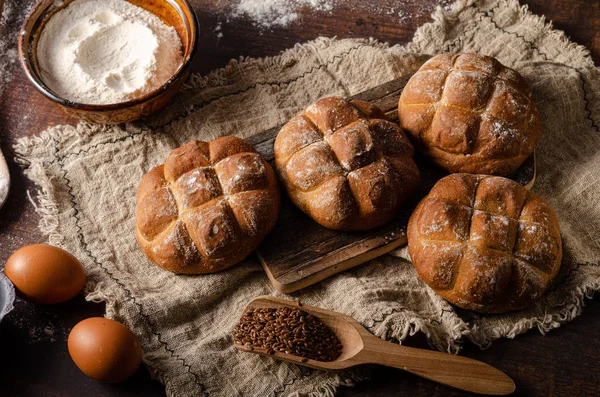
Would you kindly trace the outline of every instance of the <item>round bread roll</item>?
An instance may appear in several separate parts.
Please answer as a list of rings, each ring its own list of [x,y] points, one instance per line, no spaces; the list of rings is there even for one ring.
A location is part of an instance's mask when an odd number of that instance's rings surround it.
[[[216,272],[236,264],[256,249],[275,224],[280,206],[280,196],[275,174],[270,166],[247,142],[229,135],[210,142],[192,141],[170,153],[165,164],[156,167],[144,176],[139,186],[137,195],[136,234],[138,243],[149,259],[157,265],[172,272],[184,274],[199,274]]]
[[[418,151],[435,164],[449,172],[462,172],[505,176],[514,172],[532,154],[541,134],[540,116],[530,90],[524,79],[515,71],[502,65],[494,58],[472,54],[443,54],[434,57],[425,63],[409,81],[401,94],[398,109],[401,127],[406,131]]]
[[[562,246],[558,220],[551,206],[541,197],[529,191],[514,181],[500,177],[466,174],[453,174],[438,181],[429,194],[417,206],[409,221],[408,230],[408,248],[414,266],[423,281],[448,301],[462,308],[486,313],[500,313],[524,308],[544,293],[559,271],[562,257]]]
[[[355,100],[350,101],[337,97],[329,97],[319,101],[309,107],[301,114],[291,119],[279,132],[274,146],[276,167],[291,200],[303,211],[324,227],[337,230],[367,230],[388,222],[399,212],[402,203],[413,194],[419,183],[419,172],[413,160],[414,150],[403,131],[395,124],[385,119],[385,114],[378,108],[367,102]]]

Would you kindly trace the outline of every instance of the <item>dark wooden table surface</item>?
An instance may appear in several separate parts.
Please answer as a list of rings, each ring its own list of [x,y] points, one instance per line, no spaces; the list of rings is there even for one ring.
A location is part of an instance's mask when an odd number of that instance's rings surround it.
[[[195,60],[194,70],[203,73],[225,65],[229,59],[243,55],[257,57],[275,54],[298,43],[321,36],[356,37],[374,37],[382,41],[401,44],[410,41],[416,28],[430,20],[430,12],[438,5],[447,6],[451,0],[383,0],[379,1],[339,0],[333,10],[326,12],[314,12],[309,9],[299,9],[299,19],[285,28],[260,29],[249,18],[231,18],[232,0],[192,0],[201,24],[200,50]],[[131,379],[119,384],[104,384],[85,377],[75,366],[68,355],[66,342],[70,329],[83,318],[103,315],[103,305],[88,303],[80,296],[69,302],[54,306],[37,306],[17,299],[15,311],[7,316],[0,326],[0,396],[164,396],[164,387],[151,378],[143,366]],[[492,364],[510,375],[517,383],[517,396],[600,396],[600,299],[596,298],[587,302],[583,314],[572,322],[543,336],[535,330],[511,340],[499,340],[485,352],[467,343],[462,354]],[[13,183],[8,202],[0,211],[0,264],[4,262],[12,252],[24,245],[47,241],[37,230],[38,217],[33,205],[28,199],[28,192],[35,196],[35,188],[12,161],[11,148],[17,138],[36,135],[50,125],[75,122],[34,90],[26,80],[14,56],[16,38],[19,27],[35,0],[5,0],[5,11],[0,28],[0,38],[8,41],[8,47],[1,54],[0,85],[6,85],[0,100],[0,146],[9,160]],[[525,0],[532,11],[554,21],[555,27],[564,30],[575,42],[588,46],[597,65],[600,60],[600,2],[596,0]],[[374,367],[371,381],[362,383],[356,388],[340,388],[340,396],[382,396],[401,395],[456,396],[464,394],[396,370]],[[407,341],[410,345],[425,346],[423,337],[416,336]]]

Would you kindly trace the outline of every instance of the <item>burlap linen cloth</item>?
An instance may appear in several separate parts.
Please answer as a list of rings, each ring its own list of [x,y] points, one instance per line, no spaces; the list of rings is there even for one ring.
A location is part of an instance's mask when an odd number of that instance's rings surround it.
[[[234,350],[230,333],[246,304],[255,296],[276,293],[256,260],[251,258],[227,271],[205,276],[177,276],[152,265],[137,246],[134,235],[135,191],[144,172],[165,160],[169,151],[193,139],[209,140],[230,133],[244,138],[284,122],[308,104],[326,95],[351,95],[416,70],[429,54],[470,51],[490,55],[522,73],[531,86],[543,119],[543,134],[537,150],[538,172],[534,191],[546,198],[557,211],[564,240],[564,261],[556,283],[532,308],[505,315],[485,316],[456,310],[421,282],[409,262],[389,254],[294,294],[305,302],[349,314],[379,337],[398,342],[419,331],[425,333],[434,347],[456,353],[465,338],[483,346],[500,337],[513,337],[535,326],[543,333],[579,315],[584,299],[600,288],[600,130],[600,77],[586,49],[569,42],[565,36],[512,0],[459,2],[449,14],[438,9],[432,23],[422,26],[409,45],[390,47],[372,40],[336,40],[322,38],[294,48],[274,58],[238,60],[206,77],[194,76],[169,108],[144,123],[113,127],[85,124],[52,127],[33,139],[22,139],[14,148],[29,177],[39,185],[40,229],[49,236],[49,243],[64,247],[81,259],[88,273],[87,300],[106,302],[106,316],[128,325],[139,336],[144,352],[144,362],[172,396],[274,396],[294,394],[333,395],[337,386],[368,377],[366,368],[336,374],[315,371]]]

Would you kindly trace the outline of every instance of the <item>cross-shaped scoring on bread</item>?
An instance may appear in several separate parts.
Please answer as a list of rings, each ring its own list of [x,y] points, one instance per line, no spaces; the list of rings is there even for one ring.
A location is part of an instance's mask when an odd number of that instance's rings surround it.
[[[415,191],[419,182],[419,172],[413,160],[414,150],[403,131],[395,124],[387,120],[384,113],[378,108],[367,102],[355,100],[350,101],[337,97],[328,97],[317,102],[289,121],[279,132],[274,146],[276,167],[291,199],[298,207],[324,227],[339,230],[364,230],[379,226],[391,220],[399,212],[401,204]]]
[[[401,95],[398,107],[400,125],[409,135],[417,150],[436,164],[449,172],[463,172],[506,176],[514,172],[533,152],[541,133],[541,123],[537,107],[531,96],[531,91],[522,76],[514,70],[504,66],[494,58],[473,54],[441,54],[427,61],[408,82]]]
[[[273,228],[279,212],[280,198],[276,177],[272,169],[253,147],[241,139],[229,135],[210,142],[194,141],[172,151],[165,164],[156,167],[144,176],[138,188],[136,220],[136,234],[138,242],[150,260],[161,267],[177,273],[198,274],[219,271],[240,261],[253,251]]]
[[[423,280],[445,299],[462,308],[484,312],[505,312],[526,307],[546,290],[558,272],[562,256],[562,246],[558,220],[551,206],[541,197],[527,190],[516,182],[500,177],[465,174],[453,174],[438,181],[429,194],[419,204],[411,216],[408,227],[409,252],[415,268]]]

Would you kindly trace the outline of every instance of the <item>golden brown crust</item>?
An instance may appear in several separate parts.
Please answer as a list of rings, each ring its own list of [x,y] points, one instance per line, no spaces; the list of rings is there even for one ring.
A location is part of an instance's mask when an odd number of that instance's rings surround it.
[[[418,170],[413,160],[414,151],[404,132],[395,124],[385,120],[385,114],[377,107],[367,102],[355,100],[350,102],[338,97],[330,97],[321,100],[307,108],[305,112],[292,118],[279,132],[274,146],[276,167],[291,199],[299,208],[324,227],[337,230],[365,230],[379,226],[389,221],[399,212],[401,205],[416,189],[420,179]]]
[[[515,71],[502,65],[494,58],[467,53],[463,54],[444,54],[436,56],[425,63],[409,81],[401,94],[398,109],[401,127],[405,130],[419,151],[431,161],[447,171],[506,176],[514,172],[533,152],[541,133],[541,123],[537,107],[531,96],[531,91],[522,77]]]
[[[269,164],[247,143],[241,139],[228,136],[209,142],[193,141],[171,152],[165,164],[155,167],[144,176],[139,186],[137,195],[136,234],[139,245],[151,261],[169,271],[185,274],[200,274],[220,271],[242,260],[255,249],[275,225],[280,205],[280,194],[275,174]]]
[[[423,281],[448,301],[462,308],[483,312],[498,313],[525,308],[544,293],[559,271],[562,257],[562,244],[558,220],[551,206],[541,197],[527,190],[516,182],[500,177],[465,174],[453,174],[440,180],[419,204],[411,216],[407,230],[409,252],[415,268]]]

